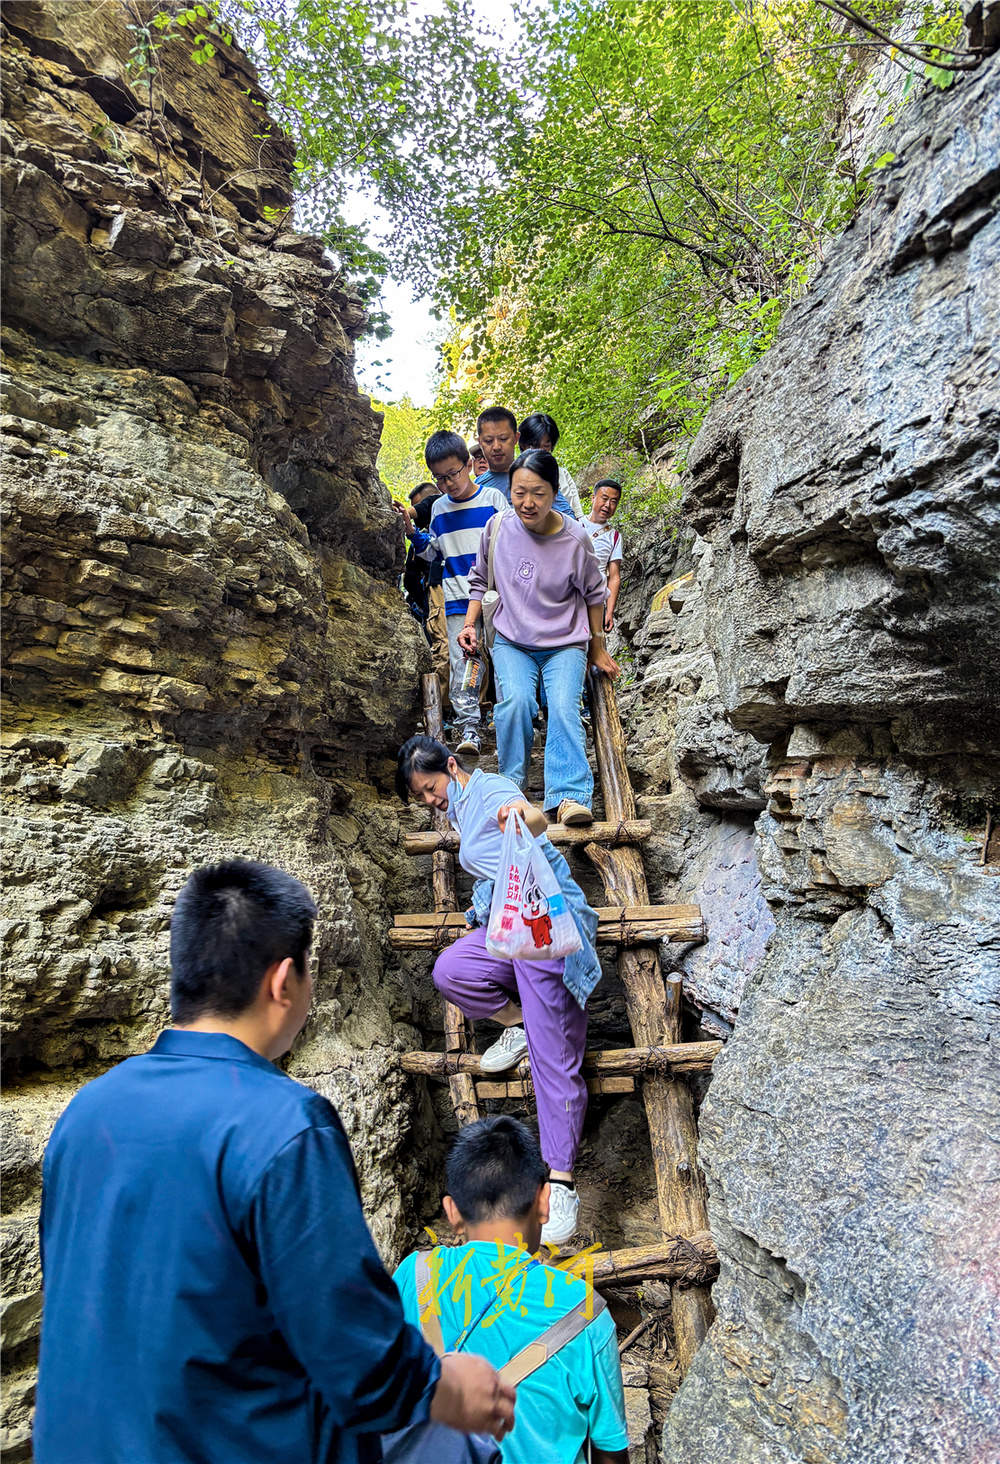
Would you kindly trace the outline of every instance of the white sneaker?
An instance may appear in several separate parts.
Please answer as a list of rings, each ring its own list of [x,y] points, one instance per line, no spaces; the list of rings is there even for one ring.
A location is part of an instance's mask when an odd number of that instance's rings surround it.
[[[485,1073],[494,1073],[504,1071],[515,1065],[527,1051],[527,1041],[524,1029],[519,1026],[506,1027],[501,1036],[482,1056],[480,1060],[481,1070]]]
[[[579,1193],[575,1188],[571,1189],[561,1182],[551,1182],[550,1187],[550,1217],[541,1230],[541,1242],[560,1245],[571,1239],[577,1229],[579,1210]]]

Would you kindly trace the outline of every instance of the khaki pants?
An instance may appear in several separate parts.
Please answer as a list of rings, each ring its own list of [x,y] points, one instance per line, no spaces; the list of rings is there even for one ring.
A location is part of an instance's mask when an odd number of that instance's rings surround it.
[[[444,594],[442,585],[429,587],[429,612],[426,624],[427,635],[431,645],[433,665],[441,685],[443,707],[447,707],[450,675],[448,636],[444,606]]]

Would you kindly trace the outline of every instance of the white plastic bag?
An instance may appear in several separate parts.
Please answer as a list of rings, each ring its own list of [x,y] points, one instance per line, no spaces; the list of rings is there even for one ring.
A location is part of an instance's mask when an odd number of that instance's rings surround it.
[[[512,810],[507,819],[488,922],[486,944],[490,952],[505,959],[524,961],[544,961],[560,959],[580,949],[582,943],[575,921],[538,839],[532,835],[516,812]]]

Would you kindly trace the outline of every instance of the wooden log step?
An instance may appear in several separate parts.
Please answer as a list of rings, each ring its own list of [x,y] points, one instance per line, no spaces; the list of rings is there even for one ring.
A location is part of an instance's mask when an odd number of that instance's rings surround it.
[[[718,1274],[718,1258],[712,1236],[707,1232],[700,1232],[689,1236],[667,1235],[657,1244],[560,1258],[555,1263],[561,1269],[591,1281],[599,1290],[609,1286],[638,1284],[643,1281],[657,1279],[686,1281],[690,1284],[707,1284]]]
[[[495,1079],[484,1079],[473,1082],[477,1100],[491,1099],[514,1099],[535,1098],[534,1087],[530,1077],[514,1080],[504,1080],[501,1074]],[[585,1080],[588,1091],[591,1095],[633,1093],[635,1085],[633,1077],[609,1075],[605,1077],[590,1077]]]
[[[677,1073],[708,1070],[723,1046],[721,1041],[713,1040],[664,1046],[587,1052],[583,1062],[583,1074],[588,1077],[607,1077],[621,1075],[639,1075],[644,1072]],[[476,1078],[491,1076],[483,1073],[480,1056],[465,1053],[455,1054],[413,1051],[400,1054],[400,1067],[407,1073],[445,1080],[457,1073],[469,1074]],[[502,1074],[496,1076],[511,1080],[530,1077],[530,1062],[525,1058]]]
[[[597,822],[584,826],[550,825],[546,831],[547,836],[553,844],[562,846],[595,843],[610,846],[629,845],[642,842],[652,835],[652,823],[647,820],[628,820],[617,823]],[[413,855],[428,855],[440,850],[457,853],[459,847],[459,835],[454,829],[442,832],[433,829],[404,835],[404,852]]]
[[[598,943],[631,946],[665,940],[675,942],[699,942],[705,940],[705,926],[699,906],[693,905],[657,906],[604,906],[598,909]],[[455,912],[398,915],[390,932],[390,943],[398,949],[439,949],[449,944],[468,929],[463,914]]]

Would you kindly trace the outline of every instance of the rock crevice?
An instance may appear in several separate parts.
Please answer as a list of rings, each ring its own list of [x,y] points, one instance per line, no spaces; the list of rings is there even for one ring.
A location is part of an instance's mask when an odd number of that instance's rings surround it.
[[[994,1458],[1000,1451],[997,1288],[987,1255],[995,1245],[1000,984],[1000,842],[987,836],[999,809],[1000,517],[1000,61],[995,57],[950,90],[914,105],[891,143],[896,152],[857,223],[834,246],[807,297],[786,316],[773,349],[711,412],[691,453],[683,506],[689,530],[662,557],[651,583],[629,586],[623,615],[636,657],[631,756],[672,850],[655,840],[664,895],[688,887],[707,913],[709,944],[681,959],[689,1000],[734,1027],[701,1110],[701,1148],[722,1272],[713,1292],[719,1316],[668,1414],[663,1457],[672,1464],[859,1464]],[[719,927],[711,895],[731,873],[729,819],[742,807],[745,862]],[[675,581],[661,611],[643,613],[663,578]]]

